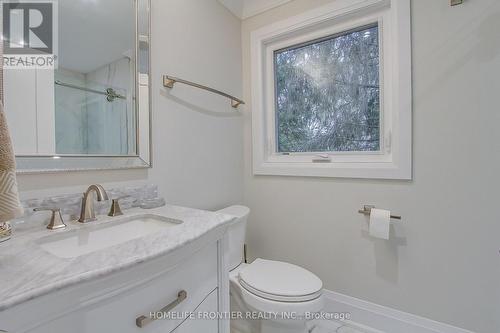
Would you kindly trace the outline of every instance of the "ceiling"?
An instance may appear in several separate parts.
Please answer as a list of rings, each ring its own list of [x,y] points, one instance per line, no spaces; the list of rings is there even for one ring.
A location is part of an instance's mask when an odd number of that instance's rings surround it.
[[[232,13],[241,19],[245,19],[276,7],[291,1],[293,0],[219,0],[219,2],[229,9]]]

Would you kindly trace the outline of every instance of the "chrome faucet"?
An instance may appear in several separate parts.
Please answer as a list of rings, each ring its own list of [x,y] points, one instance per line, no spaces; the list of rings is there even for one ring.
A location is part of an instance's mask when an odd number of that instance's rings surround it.
[[[91,185],[83,195],[81,211],[80,219],[78,221],[82,223],[91,222],[96,220],[94,204],[93,197],[92,193],[95,192],[97,196],[97,201],[105,201],[109,200],[107,193],[101,185],[95,184],[96,185]]]

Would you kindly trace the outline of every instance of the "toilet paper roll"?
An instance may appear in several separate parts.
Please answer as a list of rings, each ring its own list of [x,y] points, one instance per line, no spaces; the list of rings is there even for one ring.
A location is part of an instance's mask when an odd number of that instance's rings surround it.
[[[370,218],[370,223],[369,232],[370,236],[377,238],[388,240],[389,239],[390,225],[390,215],[391,215],[390,211],[381,209],[371,209]]]

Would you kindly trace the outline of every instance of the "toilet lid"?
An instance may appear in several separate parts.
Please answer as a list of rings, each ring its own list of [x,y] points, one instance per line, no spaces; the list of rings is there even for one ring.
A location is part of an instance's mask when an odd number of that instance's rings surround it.
[[[256,295],[271,300],[289,302],[300,302],[312,300],[318,298],[321,294],[322,286],[322,282],[316,275],[301,267],[288,263],[261,259],[257,259],[251,264],[244,268],[239,274],[239,281],[243,288]]]

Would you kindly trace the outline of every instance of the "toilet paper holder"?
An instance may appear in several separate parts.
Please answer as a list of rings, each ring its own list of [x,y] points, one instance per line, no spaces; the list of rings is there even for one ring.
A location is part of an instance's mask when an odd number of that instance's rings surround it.
[[[370,216],[371,212],[372,209],[377,208],[373,205],[364,205],[364,208],[358,211],[361,214],[365,215]],[[402,220],[402,217],[398,215],[391,215],[390,217],[391,219]]]

